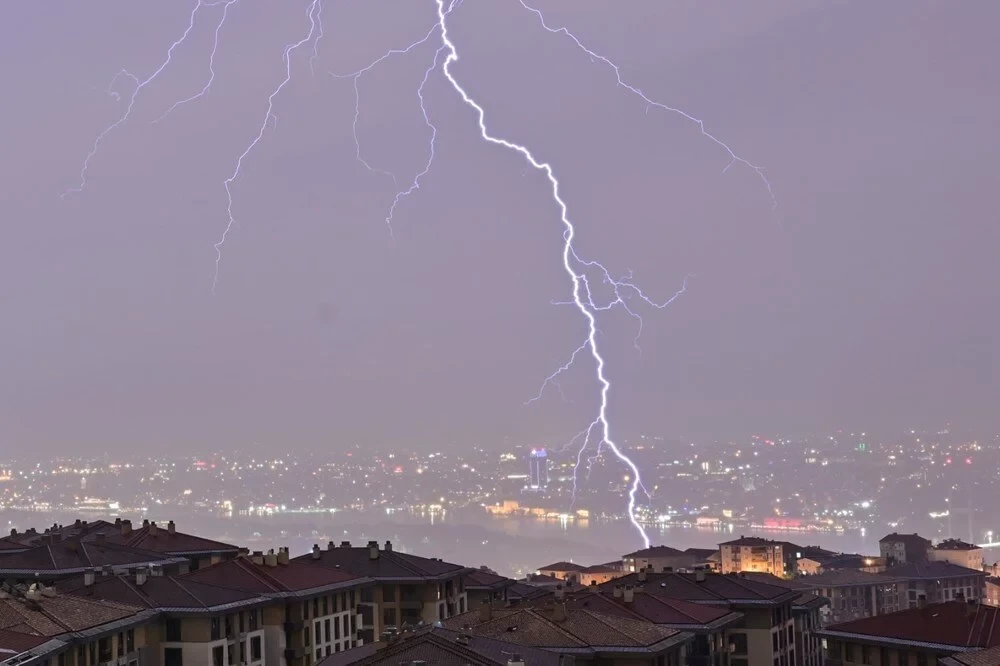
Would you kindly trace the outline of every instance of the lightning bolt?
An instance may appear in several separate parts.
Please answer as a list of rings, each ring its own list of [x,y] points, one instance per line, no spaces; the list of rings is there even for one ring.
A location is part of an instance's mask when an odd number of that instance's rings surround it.
[[[71,194],[83,192],[87,183],[87,175],[91,161],[96,155],[103,141],[109,134],[128,120],[132,112],[141,91],[149,85],[171,64],[175,49],[185,42],[195,26],[198,12],[205,7],[213,7],[225,2],[226,10],[234,0],[217,0],[213,2],[207,2],[203,0],[198,0],[190,14],[188,24],[180,37],[174,41],[168,49],[164,60],[158,68],[145,79],[141,80],[134,75],[123,69],[116,74],[109,87],[109,94],[120,102],[120,95],[111,89],[119,78],[123,77],[131,79],[135,85],[125,110],[117,120],[98,134],[90,151],[85,158],[80,172],[78,185],[63,192],[60,198],[65,198]]]
[[[654,108],[678,115],[695,124],[702,135],[725,152],[730,160],[721,173],[726,173],[731,167],[738,164],[747,167],[756,173],[766,188],[771,199],[773,209],[777,209],[777,200],[774,194],[772,185],[763,168],[750,162],[737,154],[731,147],[706,129],[704,121],[693,116],[682,110],[649,98],[642,90],[623,79],[619,66],[611,60],[589,48],[566,27],[551,27],[547,22],[542,12],[523,0],[518,0],[525,9],[536,15],[543,29],[553,34],[562,34],[568,38],[594,62],[600,62],[610,67],[614,74],[618,86],[628,91],[645,103],[647,114],[650,108]]]
[[[291,54],[314,38],[319,22],[317,17],[321,7],[320,0],[312,0],[307,9],[307,16],[310,26],[307,35],[296,42],[286,45],[283,51],[283,61],[285,65],[285,77],[273,90],[267,100],[267,108],[257,133],[250,143],[237,160],[233,172],[224,182],[224,188],[226,193],[228,222],[219,241],[214,244],[216,253],[215,270],[212,286],[212,293],[215,293],[218,283],[223,247],[234,225],[232,186],[240,175],[244,161],[262,140],[270,121],[277,123],[277,118],[274,114],[275,99],[292,79],[292,71]]]
[[[362,151],[357,129],[360,112],[360,95],[358,84],[362,76],[393,56],[406,54],[429,41],[439,29],[439,24],[435,23],[421,39],[403,48],[391,49],[361,69],[348,74],[330,73],[332,77],[339,79],[352,79],[354,94],[354,113],[352,131],[356,149],[356,159],[369,171],[389,176],[396,182],[396,176],[390,172],[372,167],[362,156]],[[420,179],[428,173],[434,160],[437,128],[431,121],[425,105],[423,92],[431,73],[436,69],[439,56],[446,47],[442,44],[435,53],[431,64],[425,72],[417,91],[419,104],[425,124],[430,129],[429,156],[425,166],[414,178],[409,188],[397,192],[385,218],[390,235],[393,236],[392,222],[395,210],[401,200],[419,188]],[[448,13],[461,4],[460,0],[455,0],[444,14]]]
[[[466,105],[472,108],[476,113],[481,138],[485,141],[518,153],[535,169],[544,173],[551,186],[553,198],[560,212],[560,218],[564,227],[562,260],[563,266],[572,283],[573,302],[586,320],[588,330],[585,347],[594,360],[597,380],[600,386],[600,404],[596,420],[600,427],[602,444],[607,446],[632,471],[628,494],[628,517],[648,548],[650,541],[648,535],[636,516],[636,496],[641,482],[638,468],[630,458],[623,453],[611,437],[611,428],[607,415],[608,400],[611,384],[605,373],[605,361],[599,350],[597,339],[597,317],[582,296],[585,275],[573,266],[579,261],[573,243],[576,233],[575,227],[569,217],[568,207],[560,192],[560,185],[551,165],[538,160],[526,146],[493,135],[487,128],[484,109],[467,92],[451,72],[451,65],[459,60],[458,50],[448,35],[447,16],[443,0],[436,0],[442,41],[448,52],[441,67],[444,75]]]

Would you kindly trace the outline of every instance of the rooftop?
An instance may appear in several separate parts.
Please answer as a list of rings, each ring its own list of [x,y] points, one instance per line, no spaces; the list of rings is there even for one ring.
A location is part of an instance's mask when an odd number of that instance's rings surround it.
[[[0,630],[21,634],[25,634],[48,638],[71,632],[81,631],[136,615],[142,609],[135,606],[97,599],[86,599],[58,594],[54,596],[42,596],[37,599],[16,598],[10,595],[0,599]]]
[[[986,576],[986,573],[946,562],[909,562],[904,564],[887,568],[884,573],[887,576],[909,579],[929,579],[952,578],[971,576]]]
[[[835,638],[867,639],[877,642],[886,642],[944,649],[960,649],[974,647],[995,647],[1000,645],[1000,616],[1000,608],[960,601],[951,601],[848,622],[831,626],[819,633]]]
[[[958,539],[947,539],[935,546],[935,550],[962,551],[978,550],[979,546],[967,543]]]
[[[543,608],[510,608],[492,609],[488,618],[481,617],[480,611],[473,611],[456,616],[444,621],[445,628],[517,645],[583,653],[593,653],[613,649],[635,652],[656,653],[688,639],[691,635],[641,620],[598,613],[582,608],[562,608],[565,616],[559,617],[560,607],[553,605]]]
[[[831,570],[815,575],[806,576],[796,579],[808,588],[826,588],[871,585],[890,584],[899,581],[898,577],[891,575],[872,573],[847,569],[841,570]]]
[[[895,532],[885,536],[878,541],[881,543],[902,542],[908,546],[924,547],[925,548],[930,546],[931,542],[915,533],[911,534],[900,534]]]
[[[369,577],[376,580],[392,580],[403,581],[407,580],[446,579],[473,572],[473,569],[436,559],[393,551],[391,542],[387,541],[384,547],[380,547],[376,542],[370,542],[366,547],[355,547],[346,542],[337,548],[332,541],[325,550],[314,545],[313,552],[296,558],[292,562],[305,562],[311,566],[318,566],[336,569],[359,576]]]
[[[676,629],[690,631],[704,631],[716,626],[728,624],[742,618],[741,614],[722,607],[694,603],[651,593],[644,590],[634,590],[632,602],[625,602],[623,595],[617,598],[611,590],[594,590],[588,589],[569,595],[566,602],[568,607],[584,609],[603,614],[642,620]],[[542,602],[536,601],[536,605]]]
[[[45,542],[22,551],[10,553],[0,552],[0,572],[64,573],[81,572],[86,569],[105,566],[130,568],[142,565],[180,563],[182,559],[172,557],[163,553],[124,546],[104,541],[85,541],[77,537],[62,539],[57,535],[45,535]]]
[[[657,545],[632,552],[623,556],[626,558],[644,558],[667,557],[676,557],[684,555],[686,552],[664,545]]]
[[[700,572],[692,574],[672,573],[646,573],[644,581],[639,579],[644,575],[637,573],[628,575],[603,584],[599,588],[610,591],[617,585],[630,585],[643,589],[651,594],[698,603],[725,605],[771,605],[791,602],[802,593],[770,582],[764,582],[742,575],[727,575]]]
[[[545,566],[539,567],[537,571],[571,572],[578,572],[585,568],[584,566],[571,562],[561,561]]]

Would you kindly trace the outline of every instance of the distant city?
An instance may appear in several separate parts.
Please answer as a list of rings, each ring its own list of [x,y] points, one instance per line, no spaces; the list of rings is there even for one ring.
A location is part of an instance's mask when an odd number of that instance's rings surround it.
[[[184,519],[201,530],[243,542],[280,536],[302,539],[302,549],[318,537],[334,537],[330,526],[353,520],[373,537],[386,522],[493,525],[498,521],[520,524],[519,531],[557,540],[568,532],[578,541],[605,540],[613,528],[616,551],[639,540],[624,524],[628,471],[614,457],[583,458],[574,480],[576,450],[524,445],[497,451],[472,446],[466,453],[417,453],[404,448],[379,450],[365,447],[302,455],[285,452],[287,446],[257,453],[204,453],[194,456],[144,455],[59,458],[42,462],[25,458],[0,460],[0,515],[10,529],[40,523],[39,513],[58,521],[71,514],[110,518],[120,515]],[[1000,540],[1000,524],[979,498],[995,497],[1000,476],[1000,436],[963,436],[944,429],[934,432],[907,431],[893,439],[876,439],[863,432],[837,432],[800,440],[758,434],[730,442],[681,442],[653,436],[637,437],[623,446],[640,467],[648,495],[639,495],[638,515],[653,533],[704,545],[720,541],[719,535],[783,533],[802,543],[820,543],[839,551],[862,550],[865,538],[896,530],[918,532],[938,541],[952,536],[978,545]],[[507,559],[480,562],[517,576],[529,569],[514,567]],[[669,536],[682,529],[701,537]]]

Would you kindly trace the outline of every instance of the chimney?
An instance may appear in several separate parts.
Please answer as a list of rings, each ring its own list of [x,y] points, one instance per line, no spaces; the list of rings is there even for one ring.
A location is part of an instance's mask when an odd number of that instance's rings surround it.
[[[391,541],[387,540],[386,539],[384,546],[384,550],[387,552],[392,552],[392,545]]]
[[[151,577],[163,577],[163,569],[161,565],[157,563],[154,563],[149,566],[149,573]]]
[[[150,522],[148,519],[144,519],[143,522],[143,526],[144,528],[148,528],[150,526]]]
[[[479,609],[479,618],[480,622],[489,622],[492,618],[492,609],[488,601],[484,600],[481,605]]]
[[[141,587],[146,583],[148,576],[147,570],[144,568],[137,568],[135,574],[135,581],[136,585]]]
[[[176,525],[174,521],[170,520],[167,525],[167,530],[168,534],[172,535],[176,534]]]
[[[927,604],[927,598],[925,594],[919,594],[917,602],[917,608],[926,608]]]
[[[312,560],[316,560],[320,559],[321,555],[321,550],[318,544],[314,544],[312,548],[311,554]]]
[[[17,536],[18,533],[16,528],[12,528],[10,531],[10,536],[13,537]]]
[[[379,557],[379,549],[377,541],[368,541],[369,557],[370,560],[377,560]]]
[[[84,585],[88,587],[93,586],[95,582],[96,575],[95,570],[91,568],[86,570],[84,574]]]
[[[122,520],[120,517],[116,517],[115,522],[115,526],[120,528]]]
[[[289,551],[288,547],[281,547],[278,552],[277,559],[277,563],[283,565],[289,564],[290,559],[289,555]]]
[[[349,541],[342,541],[340,545],[341,548],[351,548],[351,542]]]
[[[704,570],[699,570],[695,572],[695,582],[700,583],[705,582],[706,578],[706,574]]]
[[[525,662],[522,656],[515,653],[510,656],[507,662],[507,666],[525,666]]]
[[[615,585],[613,588],[613,596],[616,600],[622,598],[623,594],[623,589],[621,585]]]
[[[645,582],[647,579],[647,570],[644,568],[638,572],[637,577],[638,581],[641,582]]]
[[[130,535],[132,531],[132,524],[131,520],[122,520],[120,524],[120,532],[122,537],[126,537]]]
[[[567,618],[567,609],[565,603],[561,602],[557,602],[553,607],[551,618],[553,622],[564,622]]]
[[[278,563],[278,558],[273,549],[271,549],[263,558],[265,566],[270,567],[276,567]]]
[[[25,593],[25,598],[30,601],[38,601],[41,597],[37,583],[32,583],[28,589]]]
[[[41,594],[45,597],[52,598],[57,596],[57,591],[55,587],[51,586],[42,586],[40,589]]]
[[[626,586],[623,593],[623,601],[627,604],[633,603],[634,599],[634,588],[630,586]]]
[[[81,519],[77,518],[74,523],[74,527],[79,528],[82,526],[82,522]]]
[[[158,528],[155,521],[149,524],[149,528],[148,533],[151,537],[156,537],[158,533]]]
[[[328,541],[327,548],[327,550],[331,551],[335,549],[336,547],[335,543],[331,540],[332,541]]]
[[[554,596],[557,602],[565,600],[565,590],[562,585],[557,585],[554,594]]]

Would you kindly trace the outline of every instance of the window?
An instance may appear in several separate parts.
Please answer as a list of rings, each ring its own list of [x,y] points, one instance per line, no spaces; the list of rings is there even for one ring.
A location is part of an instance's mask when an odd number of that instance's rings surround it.
[[[314,641],[317,643],[321,643],[323,639],[322,638],[322,625],[321,621],[315,621],[314,626]]]
[[[245,626],[245,615],[242,611],[238,615],[238,621],[239,633],[243,633],[246,631]]]
[[[341,622],[342,617],[334,617],[334,639],[338,641],[341,637]]]
[[[383,629],[391,626],[397,626],[396,608],[384,608],[383,611]]]
[[[212,617],[210,623],[211,627],[210,632],[210,639],[214,641],[215,640],[219,640],[221,637],[221,623],[219,617]]]
[[[897,662],[898,666],[908,666],[909,662],[909,653],[903,650],[899,650],[897,653]]]
[[[251,640],[251,661],[260,661],[262,657],[262,641],[260,636],[254,636]]]
[[[733,646],[733,653],[743,655],[747,654],[748,649],[747,636],[743,633],[734,633],[729,636],[730,642]]]
[[[318,662],[323,656],[322,650],[321,648],[317,648],[315,652],[315,657]]]
[[[917,662],[918,666],[927,666],[928,664],[927,658],[927,654],[923,652],[919,652],[917,655]]]
[[[304,636],[304,645],[308,646],[310,643],[310,626],[306,625],[303,630]]]
[[[779,648],[779,640],[778,633],[774,632],[776,633],[772,633],[772,647],[774,652],[777,652]]]
[[[306,602],[303,602],[303,619],[308,620],[310,617],[310,606],[307,600]]]
[[[872,648],[866,645],[862,645],[861,650],[862,664],[868,665],[872,664]]]
[[[325,641],[328,642],[331,640],[331,630],[330,623],[331,625],[330,618],[326,619],[324,624],[325,632]]]
[[[396,599],[396,585],[383,585],[383,602],[394,602]]]
[[[262,611],[255,609],[249,612],[249,630],[254,631],[258,629],[260,624]]]
[[[97,664],[97,644],[92,642],[88,646],[89,657],[90,659],[89,663],[92,665]]]
[[[124,656],[125,651],[125,647],[124,632],[119,632],[117,639],[117,656],[120,657]]]
[[[855,662],[855,655],[854,644],[848,643],[844,643],[844,661]]]
[[[225,654],[223,646],[215,646],[212,651],[212,666],[225,666]]]
[[[329,597],[325,596],[322,599],[322,607],[324,616],[329,615]]]
[[[313,598],[313,617],[318,617],[320,616],[319,607],[319,598],[315,598],[314,600]]]
[[[173,648],[169,647],[164,649],[164,666],[183,666],[182,652],[182,648]]]
[[[98,645],[99,662],[104,663],[112,660],[113,656],[112,645],[110,637],[99,638]]]

